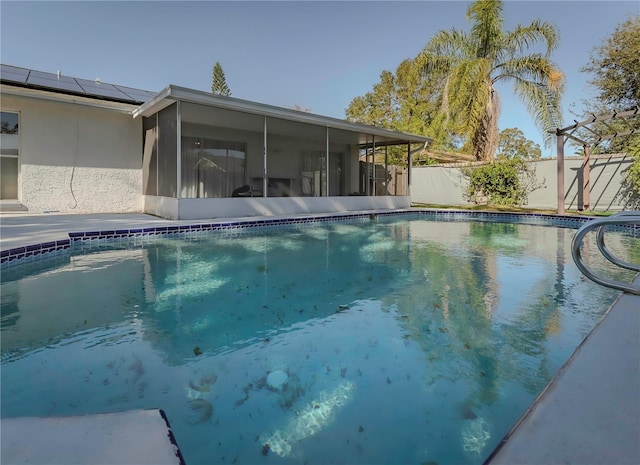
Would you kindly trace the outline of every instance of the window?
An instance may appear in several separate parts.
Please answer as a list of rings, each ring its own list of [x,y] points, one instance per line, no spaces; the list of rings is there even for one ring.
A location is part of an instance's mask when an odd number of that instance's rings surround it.
[[[18,200],[18,172],[19,150],[19,114],[12,112],[5,112],[1,112],[0,147],[0,200]]]

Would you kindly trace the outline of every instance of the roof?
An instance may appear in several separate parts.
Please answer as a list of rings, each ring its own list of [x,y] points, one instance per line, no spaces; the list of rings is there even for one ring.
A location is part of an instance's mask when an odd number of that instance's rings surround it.
[[[59,73],[50,73],[2,64],[0,64],[0,83],[33,89],[51,91],[64,94],[75,95],[109,101],[139,105],[151,99],[155,94],[154,92],[101,82],[97,79],[92,81],[63,75]]]
[[[139,105],[133,112],[134,117],[151,115],[178,100],[247,113],[277,118],[358,133],[361,145],[368,147],[411,143],[424,144],[431,142],[431,138],[414,134],[405,133],[344,120],[256,102],[170,85],[158,93],[118,85],[66,76],[59,73],[49,73],[4,64],[0,64],[0,83],[27,89],[47,91],[67,95],[78,96],[105,101]]]
[[[426,144],[431,142],[431,138],[414,134],[406,133],[348,121],[297,110],[244,100],[186,88],[173,85],[169,85],[150,100],[143,104],[133,112],[134,117],[151,115],[170,105],[176,101],[182,101],[264,116],[277,118],[358,133],[364,136],[374,136],[376,146],[412,143]],[[371,139],[366,137],[361,140],[362,145],[372,145]]]

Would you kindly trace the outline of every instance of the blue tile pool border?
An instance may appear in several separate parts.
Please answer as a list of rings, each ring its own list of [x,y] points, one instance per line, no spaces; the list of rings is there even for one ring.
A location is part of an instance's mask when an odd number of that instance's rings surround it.
[[[64,253],[70,249],[71,243],[70,239],[65,239],[49,242],[19,247],[1,251],[0,254],[0,264],[3,269],[6,266],[25,262],[33,259],[50,257],[56,254]]]
[[[421,217],[438,221],[468,221],[472,220],[511,223],[563,227],[576,229],[595,217],[544,214],[453,210],[408,209],[407,210],[377,211],[300,216],[293,217],[232,220],[216,222],[186,224],[122,229],[95,230],[84,232],[68,232],[69,239],[53,241],[3,250],[0,254],[0,269],[15,265],[70,252],[74,246],[87,244],[106,245],[126,239],[141,240],[169,236],[188,236],[194,233],[227,232],[235,233],[255,228],[278,226],[291,226],[319,224],[341,221],[371,220],[372,216],[377,217]],[[640,225],[630,225],[623,228],[631,231],[635,236],[640,234]]]

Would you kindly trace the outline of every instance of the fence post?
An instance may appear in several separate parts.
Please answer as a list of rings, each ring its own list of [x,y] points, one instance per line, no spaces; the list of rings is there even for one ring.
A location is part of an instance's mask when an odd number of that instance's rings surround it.
[[[557,214],[565,214],[564,197],[565,193],[564,192],[564,137],[558,129],[556,133],[557,137]]]
[[[583,210],[587,211],[590,210],[590,153],[590,149],[589,145],[583,145],[584,154],[582,167],[583,177]]]

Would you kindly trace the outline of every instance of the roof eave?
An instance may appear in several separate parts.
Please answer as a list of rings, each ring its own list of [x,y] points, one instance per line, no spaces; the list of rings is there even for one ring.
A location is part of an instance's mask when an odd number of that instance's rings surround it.
[[[92,107],[119,111],[130,115],[136,108],[136,104],[104,99],[94,98],[71,93],[66,93],[45,89],[41,89],[30,86],[15,85],[14,83],[0,82],[0,94],[12,95],[59,102],[78,104]]]
[[[134,118],[140,116],[149,116],[166,107],[175,101],[181,101],[212,106],[225,109],[238,111],[327,127],[337,129],[368,134],[403,143],[409,142],[422,144],[429,143],[432,139],[427,137],[385,129],[325,116],[244,100],[186,88],[173,85],[169,85],[150,100],[139,107],[133,113]]]

